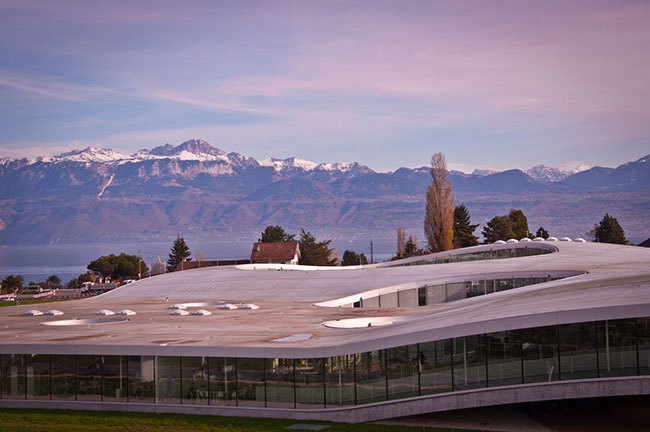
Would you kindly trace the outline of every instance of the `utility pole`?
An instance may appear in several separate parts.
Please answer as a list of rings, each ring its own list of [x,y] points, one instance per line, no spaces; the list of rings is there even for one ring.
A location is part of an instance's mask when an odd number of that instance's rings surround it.
[[[373,241],[370,241],[370,246],[371,260],[371,264],[374,263],[373,248]]]
[[[141,252],[142,251],[138,250],[138,279],[141,279]]]

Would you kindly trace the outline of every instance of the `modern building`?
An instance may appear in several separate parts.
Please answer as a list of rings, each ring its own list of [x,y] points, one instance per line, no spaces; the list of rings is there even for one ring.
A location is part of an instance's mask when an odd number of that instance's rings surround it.
[[[280,264],[256,264],[202,268],[148,278],[91,298],[55,303],[62,315],[38,315],[34,309],[47,313],[48,304],[0,308],[0,407],[39,407],[195,413],[358,422],[439,411],[533,401],[605,396],[650,394],[650,249],[569,240],[559,241],[525,241],[479,246],[385,263],[351,267],[310,267]]]

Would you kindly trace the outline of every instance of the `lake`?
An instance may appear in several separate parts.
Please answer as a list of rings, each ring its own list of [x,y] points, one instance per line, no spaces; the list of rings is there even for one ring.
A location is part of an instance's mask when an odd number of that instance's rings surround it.
[[[0,279],[11,274],[21,274],[26,282],[41,282],[51,275],[57,275],[64,283],[87,271],[86,266],[93,260],[103,255],[124,253],[137,255],[139,250],[144,261],[149,266],[159,258],[166,263],[173,241],[165,242],[131,243],[101,243],[57,245],[0,246]],[[199,253],[203,253],[207,260],[249,258],[254,239],[242,240],[233,241],[198,241],[186,240],[194,257]],[[335,247],[341,256],[345,250],[353,250],[358,253],[364,252],[370,260],[370,240],[348,240],[338,239],[332,241],[331,247]],[[374,239],[374,258],[376,262],[390,259],[395,253],[396,239]]]

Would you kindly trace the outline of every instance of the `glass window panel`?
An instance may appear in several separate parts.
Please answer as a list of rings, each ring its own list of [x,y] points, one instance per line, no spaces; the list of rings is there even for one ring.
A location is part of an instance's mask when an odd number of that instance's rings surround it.
[[[485,294],[485,286],[484,281],[466,281],[465,283],[466,297],[468,298]]]
[[[102,359],[103,363],[102,368],[102,377],[103,381],[102,385],[103,399],[105,401],[127,401],[127,390],[128,386],[127,377],[127,356],[103,356]]]
[[[50,385],[50,355],[26,355],[26,387],[27,399],[45,399],[49,400],[51,392]]]
[[[650,375],[650,318],[637,318],[636,321],[638,343],[639,371],[640,375]]]
[[[379,299],[378,295],[373,297],[365,298],[363,300],[363,307],[366,308],[378,308],[379,306]]]
[[[2,397],[10,399],[24,399],[26,394],[25,381],[25,356],[21,354],[2,354]]]
[[[457,283],[448,283],[446,286],[446,293],[447,301],[449,302],[457,300],[464,299],[465,297],[465,282],[459,282]]]
[[[101,384],[101,356],[95,355],[76,355],[77,363],[77,400],[100,401],[102,397]]]
[[[290,408],[294,408],[294,382],[293,359],[266,359],[266,407]]]
[[[398,293],[396,292],[390,292],[392,293],[382,294],[380,297],[380,304],[382,308],[394,308],[398,307]]]
[[[488,358],[488,386],[501,386],[518,384],[522,384],[522,375],[521,342],[518,330],[492,333],[485,335],[485,340]]]
[[[499,279],[495,280],[495,290],[498,292],[512,289],[513,287],[513,279],[511,278],[507,278],[505,279]]]
[[[356,360],[357,404],[363,404],[373,402],[386,400],[386,396],[387,390],[386,383],[384,350],[379,350],[358,354]]]
[[[209,381],[210,395],[210,404],[219,405],[236,405],[237,401],[237,392],[236,371],[235,358],[210,357],[209,360],[209,371],[210,377]]]
[[[391,399],[410,397],[419,395],[418,368],[418,352],[417,345],[408,345],[406,346],[391,348],[386,350],[387,360],[388,398]]]
[[[494,293],[495,291],[495,281],[493,280],[486,280],[485,282],[486,288],[486,292],[487,294]]]
[[[597,368],[596,345],[595,322],[589,323],[582,323],[563,325],[559,325],[560,359],[561,380],[572,379],[592,378],[596,377],[598,372]]]
[[[181,361],[182,366],[181,375],[181,395],[183,399],[182,404],[208,404],[209,397],[208,374],[208,362],[207,357],[183,357]]]
[[[405,307],[410,308],[418,306],[418,294],[417,289],[411,289],[407,290],[403,290],[398,292],[399,300],[399,307]]]
[[[74,355],[52,355],[52,399],[57,400],[72,400],[76,399],[76,367],[75,365],[76,359]]]
[[[554,381],[559,379],[557,332],[557,326],[547,326],[520,330],[522,341],[522,348],[524,363],[524,383]]]
[[[301,408],[319,408],[324,406],[324,399],[325,395],[324,386],[324,359],[319,359],[311,358],[309,359],[295,359],[295,380],[296,402],[296,407]]]
[[[635,319],[623,319],[617,320],[601,321],[597,323],[600,377],[617,376],[629,376],[637,374],[636,339]]]
[[[353,354],[344,356],[331,357],[326,360],[326,402],[327,406],[344,405],[355,405],[355,383],[354,379],[355,373],[355,362]]]
[[[432,286],[426,286],[427,300],[427,305],[431,305],[435,304],[444,303],[446,300],[446,293],[444,285],[436,285]]]
[[[256,358],[237,358],[237,384],[238,404],[241,406],[265,406],[265,376],[264,359]]]
[[[128,356],[128,363],[129,389],[129,402],[154,402],[154,356]]]
[[[419,344],[419,366],[421,371],[420,378],[421,394],[428,394],[452,391],[451,360],[451,339]]]
[[[158,356],[155,360],[155,369],[156,385],[155,389],[156,395],[156,402],[165,403],[170,403],[179,404],[181,401],[181,358],[177,356]]]
[[[454,390],[459,390],[486,387],[486,364],[485,349],[481,334],[462,338],[454,338],[453,347],[453,354]]]
[[[418,306],[426,306],[427,304],[427,298],[426,287],[421,287],[419,288],[418,289]]]

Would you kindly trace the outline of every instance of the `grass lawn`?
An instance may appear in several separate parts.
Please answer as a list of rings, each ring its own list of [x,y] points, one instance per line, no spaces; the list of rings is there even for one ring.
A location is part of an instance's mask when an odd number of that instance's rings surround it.
[[[284,431],[287,426],[311,423],[330,426],[323,431],[330,432],[354,431],[359,432],[372,432],[422,431],[422,428],[417,428],[368,424],[351,424],[290,420],[286,420],[196,415],[106,412],[54,410],[19,409],[0,409],[0,431],[102,431],[212,431],[219,432],[252,431],[260,432],[275,431]],[[448,429],[427,429],[427,431],[448,431]]]
[[[26,305],[44,303],[48,303],[59,302],[63,301],[74,300],[75,299],[36,299],[34,300],[21,300],[19,301],[19,305]],[[14,306],[16,305],[15,301],[3,301],[1,302],[0,303],[0,307],[5,307]]]

